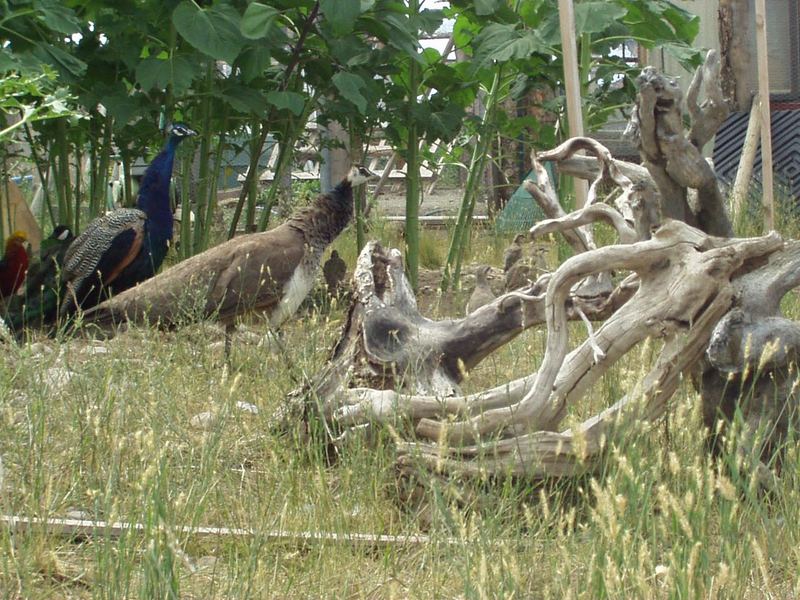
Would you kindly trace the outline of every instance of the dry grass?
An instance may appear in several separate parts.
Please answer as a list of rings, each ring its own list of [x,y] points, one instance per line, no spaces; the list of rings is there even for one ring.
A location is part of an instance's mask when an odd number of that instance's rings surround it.
[[[285,598],[308,597],[355,598],[532,598],[729,598],[794,597],[800,593],[796,575],[800,566],[800,460],[793,444],[789,447],[780,488],[769,498],[759,498],[746,474],[711,461],[704,450],[697,398],[687,385],[676,398],[668,431],[630,432],[624,444],[612,451],[598,476],[536,487],[525,481],[475,485],[475,504],[455,506],[438,483],[430,494],[435,520],[428,531],[394,497],[393,454],[389,442],[370,447],[356,440],[336,465],[329,466],[317,444],[269,434],[264,421],[299,378],[320,368],[341,326],[341,310],[324,315],[307,313],[284,330],[286,355],[258,343],[263,332],[253,326],[235,342],[232,371],[223,366],[219,329],[205,324],[171,334],[135,330],[99,346],[86,340],[46,341],[6,349],[0,361],[0,453],[6,471],[0,495],[0,512],[38,517],[65,516],[77,510],[93,519],[145,522],[144,533],[65,540],[38,528],[17,535],[0,529],[0,590],[10,598]],[[543,352],[543,333],[531,330],[471,372],[465,388],[479,389],[534,370]],[[401,534],[429,533],[432,543],[416,547],[392,546],[370,549],[332,543],[275,543],[263,534],[272,529]],[[570,417],[576,418],[616,400],[645,370],[654,350],[648,346],[634,352]],[[253,528],[252,538],[195,539],[174,529],[184,524]],[[506,240],[480,239],[473,243],[472,262],[497,262]],[[207,410],[215,415],[209,428],[192,426],[192,417]],[[338,243],[349,265],[353,262],[352,239]],[[258,406],[258,415],[239,409],[237,401]],[[449,311],[447,303],[434,298],[431,311]]]

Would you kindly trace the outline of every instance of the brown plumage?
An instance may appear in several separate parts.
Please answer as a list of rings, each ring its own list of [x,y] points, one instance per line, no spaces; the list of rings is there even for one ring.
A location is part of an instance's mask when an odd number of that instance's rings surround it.
[[[355,167],[330,193],[320,195],[310,206],[298,210],[284,223],[267,232],[239,236],[182,262],[156,277],[85,313],[84,320],[102,325],[112,324],[116,320],[142,321],[146,319],[163,327],[174,327],[182,322],[211,317],[227,325],[232,324],[237,316],[252,311],[266,312],[272,327],[277,327],[293,314],[312,287],[323,252],[348,224],[353,212],[353,188],[374,176],[362,167]]]
[[[518,234],[509,246],[505,249],[503,257],[503,269],[506,273],[523,257],[523,249],[522,244],[526,241],[526,236],[523,234]]]
[[[467,303],[466,310],[467,315],[473,312],[479,308],[493,301],[495,297],[488,282],[487,276],[492,267],[483,265],[477,268],[476,273],[476,286]]]
[[[529,286],[540,274],[548,272],[547,255],[549,251],[548,246],[544,245],[535,245],[529,249],[530,255],[522,258],[513,264],[509,270],[505,273],[505,283],[504,287],[505,291],[510,291]]]
[[[327,288],[328,294],[333,296],[337,295],[346,275],[347,267],[345,263],[336,250],[333,250],[329,258],[323,265],[323,273]]]
[[[505,274],[505,280],[504,287],[505,291],[510,291],[515,290],[530,284],[533,274],[531,266],[524,261],[517,261]]]

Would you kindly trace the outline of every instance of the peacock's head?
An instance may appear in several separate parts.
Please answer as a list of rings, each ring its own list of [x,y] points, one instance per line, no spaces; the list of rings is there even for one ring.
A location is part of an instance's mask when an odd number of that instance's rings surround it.
[[[376,180],[380,177],[362,165],[354,165],[348,174],[347,178],[353,187],[361,185],[369,181]]]
[[[179,142],[185,138],[197,135],[197,132],[184,123],[176,122],[168,127],[166,133],[172,138]]]
[[[72,233],[70,228],[65,225],[61,224],[56,226],[50,236],[51,240],[65,241],[74,237]]]

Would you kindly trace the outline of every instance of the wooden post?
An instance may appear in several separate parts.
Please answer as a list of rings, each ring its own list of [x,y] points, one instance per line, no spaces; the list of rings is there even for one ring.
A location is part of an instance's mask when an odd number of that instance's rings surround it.
[[[765,229],[770,231],[775,229],[773,182],[773,167],[771,137],[770,93],[769,82],[765,12],[765,0],[756,0],[755,4],[756,22],[756,38],[759,103],[761,119],[762,186],[763,190],[764,221]]]
[[[750,116],[735,179],[731,193],[731,214],[735,223],[741,213],[750,188],[754,163],[758,147],[758,139],[761,133],[760,100],[760,95],[756,94],[752,101]]]
[[[564,77],[569,133],[570,137],[584,136],[581,100],[581,91],[577,55],[574,12],[572,0],[559,0],[559,13],[564,69]],[[585,205],[588,193],[587,183],[581,179],[574,179],[576,202],[576,208],[580,208]]]

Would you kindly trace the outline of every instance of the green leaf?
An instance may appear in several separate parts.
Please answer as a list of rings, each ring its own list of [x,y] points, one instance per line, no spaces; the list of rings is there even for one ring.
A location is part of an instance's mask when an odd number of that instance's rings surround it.
[[[492,24],[485,28],[475,41],[477,48],[476,52],[477,66],[481,67],[492,61],[504,62],[515,59],[526,59],[535,53],[549,51],[547,47],[535,31],[524,29],[517,29],[514,24]]]
[[[259,39],[268,37],[269,33],[273,28],[275,19],[280,13],[275,8],[256,2],[252,2],[247,8],[241,20],[240,29],[243,36],[249,39]]]
[[[417,51],[419,46],[415,29],[409,19],[401,15],[390,13],[383,15],[383,23],[388,26],[387,29],[388,42],[391,46],[404,52],[422,65],[424,61]]]
[[[207,9],[198,7],[192,0],[184,0],[174,10],[172,20],[179,34],[196,49],[212,58],[232,63],[243,47],[244,43],[240,30],[240,21],[238,13],[232,6],[225,4],[216,5]]]
[[[128,95],[116,93],[102,97],[100,101],[117,123],[124,124],[128,123],[140,107],[136,99]]]
[[[349,65],[367,62],[374,52],[374,48],[366,43],[358,36],[347,36],[340,38],[331,40],[328,45],[329,50],[336,63]]]
[[[147,91],[151,89],[164,89],[171,83],[173,87],[173,92],[177,95],[181,95],[189,89],[194,78],[198,72],[198,66],[181,56],[177,56],[170,60],[163,60],[152,57],[147,58],[140,62],[136,70],[136,78],[143,90]]]
[[[474,4],[476,13],[479,16],[484,16],[492,14],[499,8],[502,3],[502,0],[475,0]]]
[[[61,2],[51,0],[43,1],[40,0],[37,4],[41,19],[49,28],[56,32],[69,35],[80,31],[80,23],[73,11]]]
[[[353,31],[354,26],[357,19],[361,13],[361,4],[360,0],[321,0],[320,5],[320,9],[326,19],[331,25],[334,35],[339,36],[345,35]]]
[[[247,48],[241,53],[237,59],[238,66],[241,69],[242,79],[245,84],[260,76],[270,63],[271,54],[268,49],[261,46]]]
[[[663,16],[669,23],[674,28],[676,37],[683,43],[690,44],[695,40],[700,30],[700,18],[676,6],[671,6],[663,11]]]
[[[680,43],[666,43],[661,46],[668,54],[672,56],[686,69],[691,71],[702,63],[702,53],[699,49]]]
[[[423,9],[416,15],[411,16],[410,21],[412,27],[414,27],[421,32],[427,34],[433,34],[442,25],[444,18],[444,13],[442,10],[430,9]]]
[[[413,119],[418,128],[419,132],[430,144],[437,140],[444,141],[450,141],[461,132],[465,116],[465,110],[463,106],[438,93],[426,100],[422,100],[417,104],[411,107],[410,111],[409,120]]]
[[[469,52],[471,43],[480,31],[480,26],[469,19],[467,15],[461,14],[456,19],[453,29],[453,39],[455,46]]]
[[[365,83],[361,77],[352,73],[342,72],[338,72],[333,76],[332,81],[342,97],[353,103],[358,109],[361,114],[366,114],[367,103],[361,91],[365,86]]]
[[[305,96],[295,92],[285,91],[271,91],[266,94],[266,101],[281,110],[285,109],[297,116],[302,114],[306,99]]]
[[[627,14],[627,9],[612,2],[604,2],[592,1],[590,2],[582,2],[575,5],[575,24],[577,33],[598,33],[603,31],[610,26],[616,23]]]
[[[236,110],[245,114],[253,114],[262,118],[266,117],[268,99],[259,91],[246,86],[235,85],[226,89],[222,95],[223,99]]]
[[[544,17],[537,30],[544,44],[555,47],[561,45],[561,35],[559,17],[557,12]]]
[[[77,78],[82,76],[85,72],[87,67],[86,63],[71,54],[52,44],[43,42],[37,45],[32,52],[41,62],[45,62],[56,67],[62,75],[68,77],[72,76]]]
[[[19,64],[16,57],[9,52],[0,52],[0,72],[5,72],[19,69]]]

